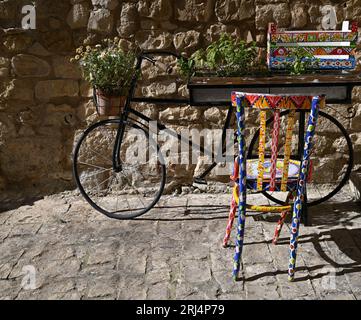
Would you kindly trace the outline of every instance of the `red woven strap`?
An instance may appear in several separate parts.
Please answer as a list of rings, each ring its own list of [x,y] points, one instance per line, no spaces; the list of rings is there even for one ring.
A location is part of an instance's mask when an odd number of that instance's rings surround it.
[[[279,138],[280,122],[280,110],[275,110],[274,113],[274,122],[273,127],[272,138],[271,153],[272,151],[271,159],[270,180],[270,191],[275,191],[276,185],[277,160],[278,154],[278,142]]]
[[[295,120],[296,113],[295,110],[291,110],[288,117],[287,129],[286,134],[284,151],[283,172],[281,184],[281,191],[285,192],[286,190],[287,192],[287,185],[289,168],[289,164],[291,155],[292,147],[292,139]]]

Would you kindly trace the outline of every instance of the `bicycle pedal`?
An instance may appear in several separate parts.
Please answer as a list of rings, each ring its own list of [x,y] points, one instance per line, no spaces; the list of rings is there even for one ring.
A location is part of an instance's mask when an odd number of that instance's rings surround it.
[[[200,184],[207,185],[207,181],[203,178],[199,178],[197,177],[193,179],[193,182],[197,184]]]

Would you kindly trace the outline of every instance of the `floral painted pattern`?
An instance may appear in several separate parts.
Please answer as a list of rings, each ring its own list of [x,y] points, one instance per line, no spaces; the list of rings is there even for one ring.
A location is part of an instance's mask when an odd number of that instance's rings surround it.
[[[278,30],[276,25],[272,22],[269,26],[268,35],[268,63],[269,69],[284,70],[293,62],[295,51],[301,48],[314,57],[310,59],[318,63],[313,63],[311,68],[323,70],[351,70],[356,67],[355,48],[358,42],[358,27],[356,22],[352,22],[350,31],[291,31]],[[348,56],[346,58],[340,56]]]

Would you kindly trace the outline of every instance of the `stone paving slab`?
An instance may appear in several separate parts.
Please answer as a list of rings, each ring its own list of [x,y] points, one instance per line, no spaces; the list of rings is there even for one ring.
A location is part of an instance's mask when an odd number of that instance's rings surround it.
[[[344,189],[342,193],[327,203],[310,209],[312,227],[301,227],[298,267],[294,284],[287,282],[289,223],[285,226],[278,245],[274,246],[271,242],[277,216],[252,214],[247,219],[241,281],[234,282],[231,277],[234,243],[228,249],[221,246],[228,214],[229,194],[192,194],[177,196],[164,196],[157,207],[147,214],[133,221],[118,221],[109,219],[93,210],[75,193],[69,192],[48,197],[17,209],[0,213],[0,299],[361,299],[361,205],[353,201],[348,190]],[[33,271],[35,275],[35,287],[29,288],[26,280]],[[251,195],[251,199],[267,204],[268,200],[258,195]]]

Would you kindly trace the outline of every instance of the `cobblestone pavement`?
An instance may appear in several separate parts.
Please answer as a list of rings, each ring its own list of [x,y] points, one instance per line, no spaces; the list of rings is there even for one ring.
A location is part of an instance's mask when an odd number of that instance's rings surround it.
[[[348,197],[348,190],[344,188],[344,192],[326,204],[310,209],[312,227],[301,227],[298,269],[294,284],[287,281],[288,243],[288,229],[284,228],[279,245],[275,246],[271,243],[276,216],[252,215],[247,219],[245,245],[243,259],[243,281],[233,282],[231,278],[233,247],[223,249],[221,243],[228,213],[229,196],[225,194],[199,194],[163,197],[160,206],[139,219],[131,221],[118,221],[109,219],[94,211],[79,197],[71,193],[55,195],[11,211],[0,213],[0,298],[5,299],[227,299],[361,299],[361,206]],[[35,271],[35,289],[26,289],[29,284],[25,280]]]

